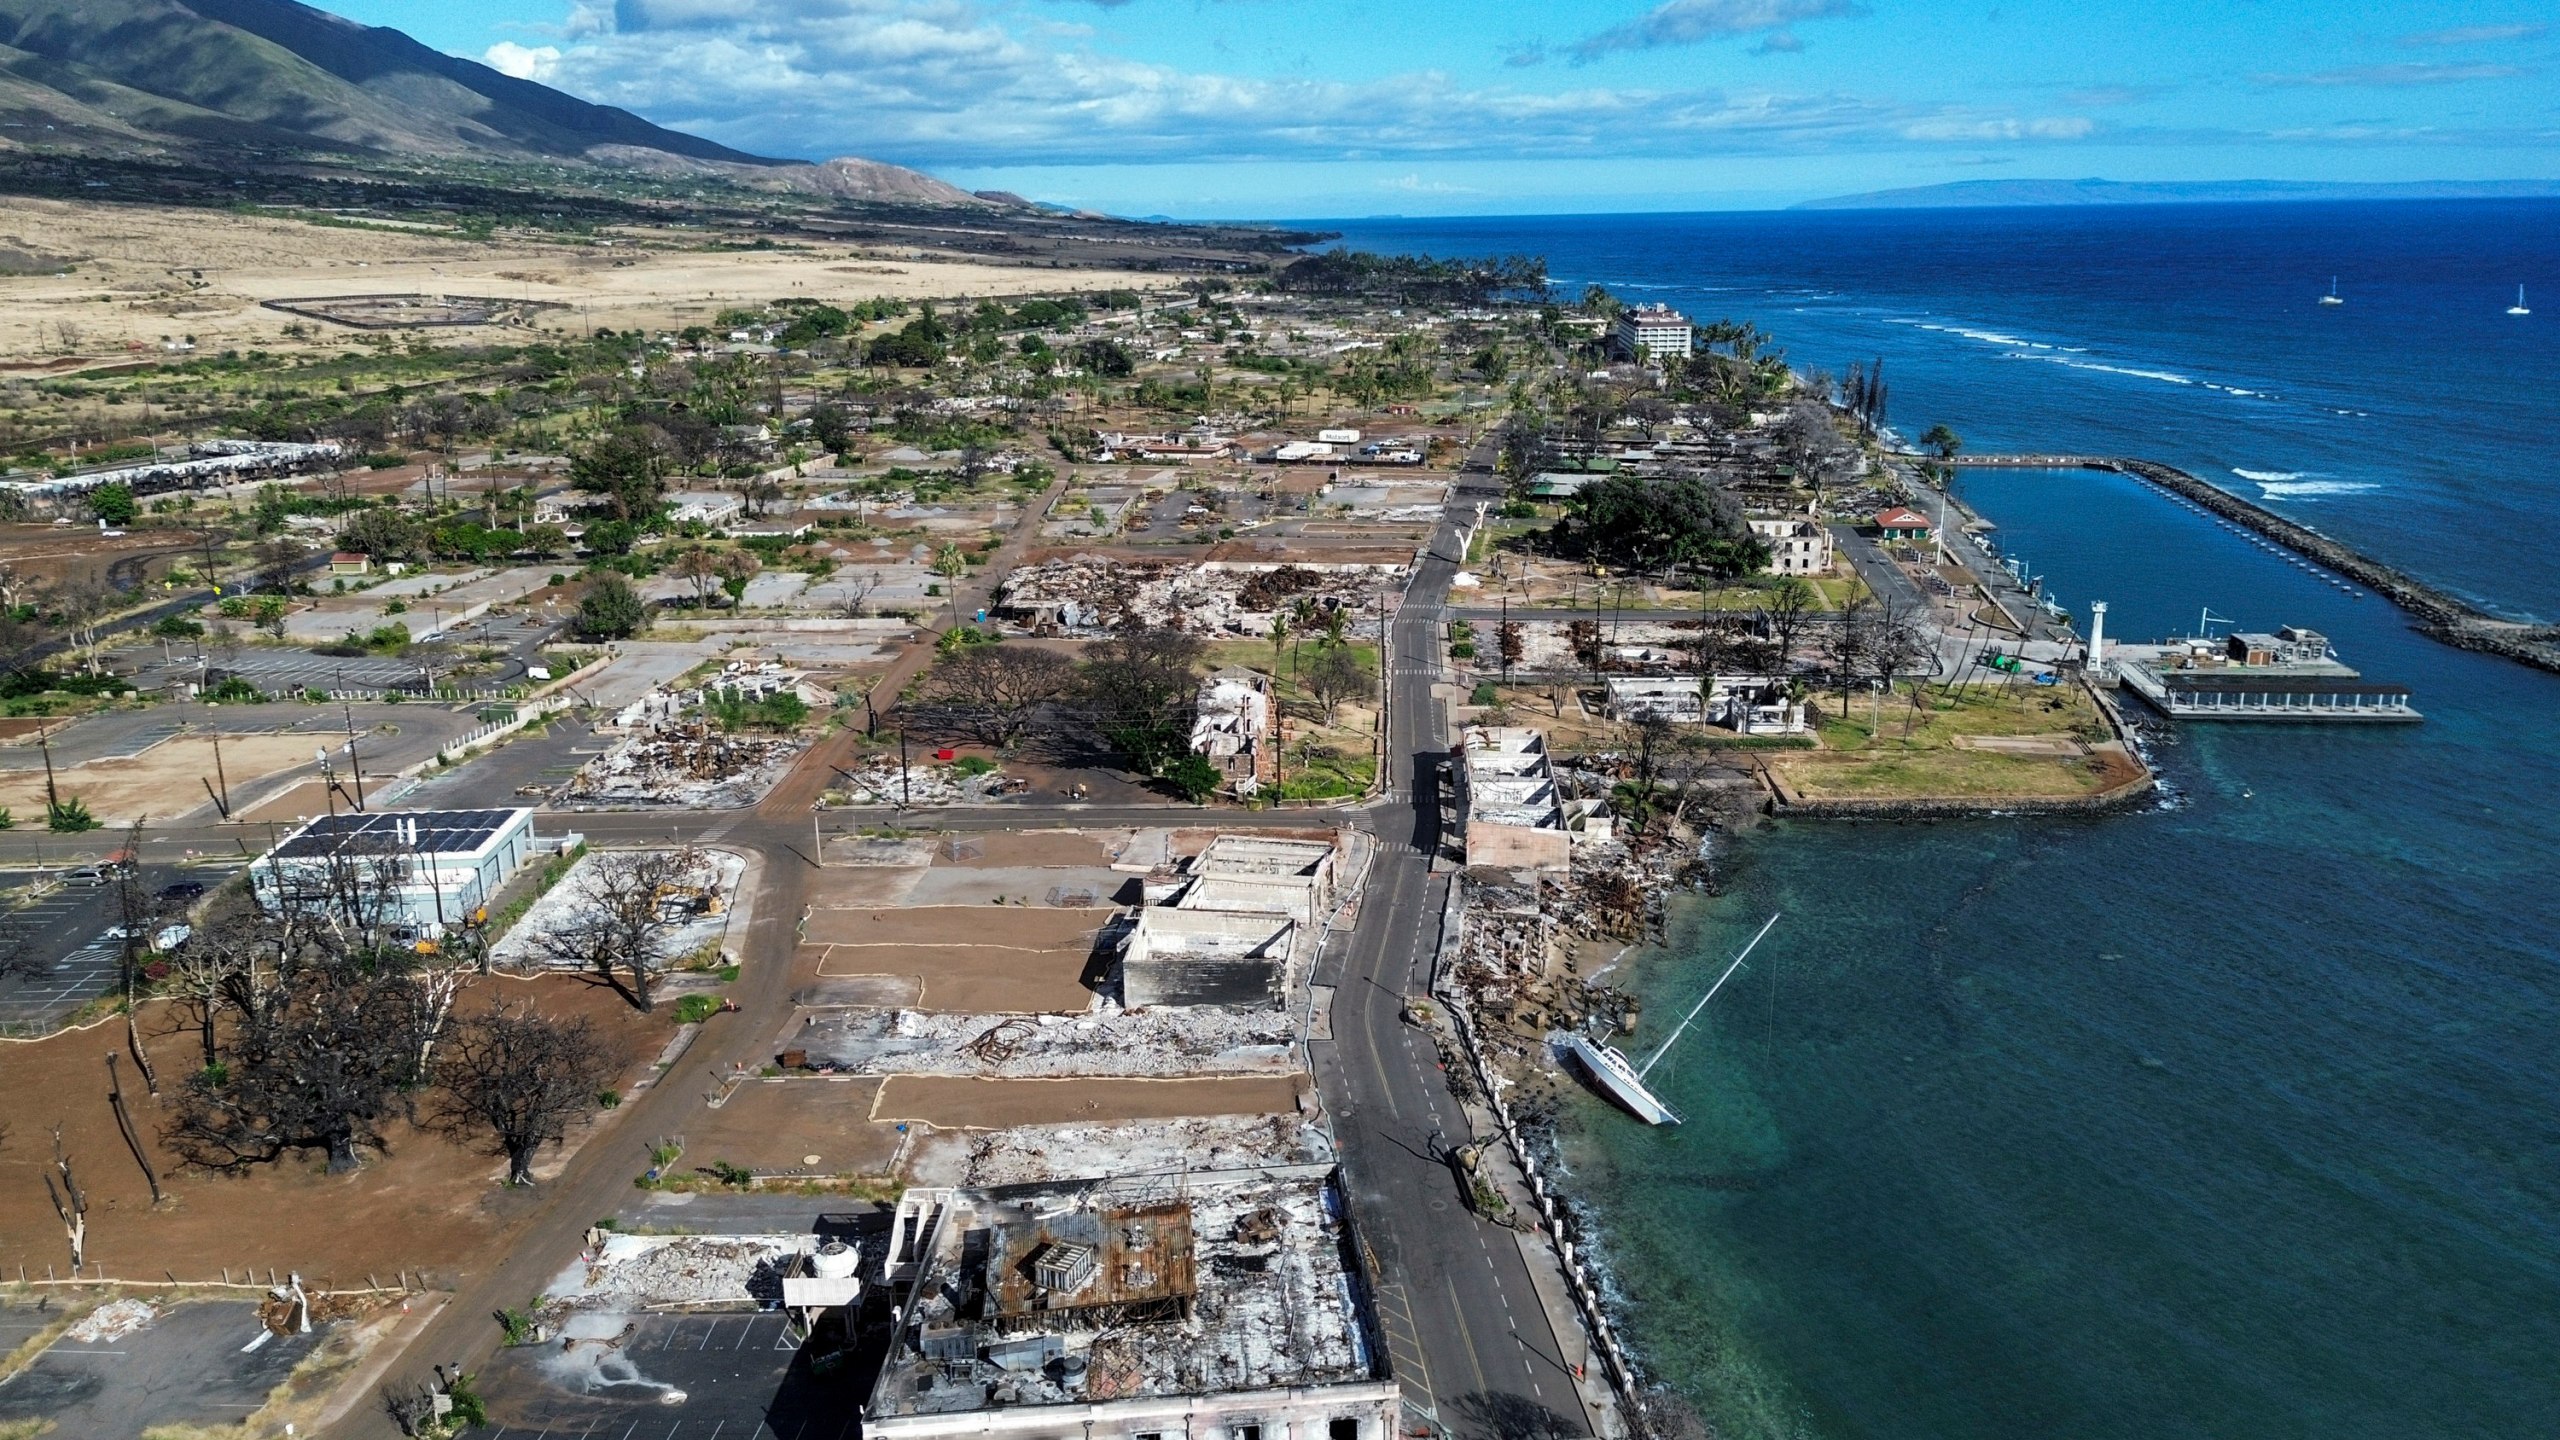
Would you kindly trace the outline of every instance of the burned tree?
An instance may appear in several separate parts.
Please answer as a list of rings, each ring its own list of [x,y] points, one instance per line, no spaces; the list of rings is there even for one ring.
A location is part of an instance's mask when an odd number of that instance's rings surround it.
[[[333,954],[300,963],[262,1003],[242,1014],[229,1057],[190,1077],[164,1138],[184,1161],[204,1168],[236,1171],[282,1158],[288,1152],[324,1151],[333,1174],[356,1168],[362,1148],[382,1148],[381,1124],[407,1107],[409,1092],[419,1083],[418,1060],[430,1022],[420,988],[406,975]]]
[[[674,956],[675,937],[685,912],[670,913],[671,902],[696,892],[712,865],[702,850],[689,847],[670,851],[617,851],[594,854],[582,867],[573,888],[567,917],[536,940],[550,958],[594,973],[643,1011],[653,1009],[657,975]]]
[[[1301,680],[1310,695],[1322,710],[1327,724],[1332,725],[1341,704],[1354,698],[1366,698],[1372,691],[1373,676],[1348,647],[1329,647],[1322,650],[1302,673]]]
[[[508,1160],[508,1186],[531,1185],[533,1157],[545,1143],[561,1143],[568,1125],[592,1109],[610,1072],[610,1056],[589,1022],[582,1017],[562,1021],[525,1007],[500,1006],[457,1023],[448,1035],[435,1073],[442,1086],[432,1116],[438,1127],[459,1137],[477,1138]]]
[[[65,1230],[70,1250],[72,1274],[77,1278],[85,1261],[86,1218],[88,1202],[85,1192],[79,1185],[63,1145],[61,1124],[57,1122],[51,1129],[53,1165],[44,1175],[48,1196]]]
[[[1076,680],[1075,662],[1060,653],[1019,643],[967,648],[941,661],[928,683],[928,693],[953,723],[984,744],[1010,749],[1045,708],[1067,695]]]

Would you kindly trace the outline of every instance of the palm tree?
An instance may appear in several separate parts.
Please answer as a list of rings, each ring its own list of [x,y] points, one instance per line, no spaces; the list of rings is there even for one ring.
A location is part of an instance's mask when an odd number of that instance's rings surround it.
[[[946,542],[936,555],[932,567],[933,573],[942,578],[950,599],[954,628],[959,624],[957,580],[967,572],[966,558],[957,544]]]

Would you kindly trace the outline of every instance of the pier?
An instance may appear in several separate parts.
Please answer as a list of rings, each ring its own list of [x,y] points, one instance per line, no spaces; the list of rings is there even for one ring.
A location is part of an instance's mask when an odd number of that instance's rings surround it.
[[[2125,474],[2253,531],[2380,594],[2417,619],[2420,632],[2458,648],[2493,654],[2552,673],[2560,673],[2560,627],[2532,625],[2498,618],[2313,529],[2176,467],[2143,459],[2069,454],[1989,454],[1956,456],[1951,463],[1960,467],[2092,470]]]

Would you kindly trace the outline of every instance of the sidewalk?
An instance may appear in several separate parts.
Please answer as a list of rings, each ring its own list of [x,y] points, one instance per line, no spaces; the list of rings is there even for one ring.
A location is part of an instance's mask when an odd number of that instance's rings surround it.
[[[1575,1392],[1594,1435],[1604,1440],[1615,1440],[1628,1434],[1606,1367],[1574,1301],[1559,1256],[1540,1222],[1541,1211],[1492,1111],[1479,1096],[1461,1103],[1471,1139],[1480,1144],[1478,1167],[1528,1228],[1511,1232],[1566,1363],[1581,1366]],[[1449,1050],[1462,1051],[1444,1013],[1435,1019],[1434,1032],[1447,1040]]]

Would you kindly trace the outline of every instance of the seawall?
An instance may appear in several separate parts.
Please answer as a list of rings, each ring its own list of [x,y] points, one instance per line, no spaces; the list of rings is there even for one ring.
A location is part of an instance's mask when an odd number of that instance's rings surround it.
[[[2061,454],[1957,456],[1954,465],[2001,468],[2087,469],[2125,474],[2184,498],[2212,513],[2242,525],[2374,590],[2417,619],[2419,631],[2454,647],[2496,655],[2544,670],[2560,674],[2560,627],[2531,625],[2499,619],[2452,595],[2416,579],[2341,542],[2171,465],[2134,458]]]

